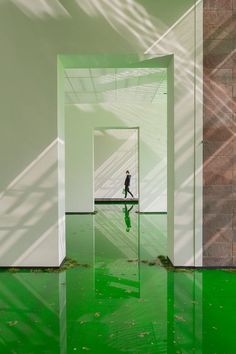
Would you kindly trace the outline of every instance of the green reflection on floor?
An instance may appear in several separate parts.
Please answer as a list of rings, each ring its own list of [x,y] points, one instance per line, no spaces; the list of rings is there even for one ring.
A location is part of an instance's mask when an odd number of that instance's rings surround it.
[[[185,353],[228,354],[235,353],[235,332],[236,320],[234,314],[236,307],[236,274],[220,270],[185,272],[168,272],[163,268],[134,261],[138,259],[148,262],[161,254],[166,254],[166,215],[140,215],[135,213],[137,206],[107,205],[99,205],[97,215],[67,215],[67,253],[69,257],[90,265],[89,268],[75,268],[62,273],[34,273],[27,271],[12,273],[1,272],[0,293],[0,313],[1,317],[0,336],[0,353],[30,354],[36,353],[45,354],[56,353],[60,354],[85,353],[117,354],[122,353]]]

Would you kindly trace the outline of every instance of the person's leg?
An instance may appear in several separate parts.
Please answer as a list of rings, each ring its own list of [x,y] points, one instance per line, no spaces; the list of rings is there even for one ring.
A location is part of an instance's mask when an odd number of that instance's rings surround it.
[[[125,187],[125,198],[127,197],[127,193],[128,189],[127,191],[128,187],[126,185]]]
[[[133,198],[134,197],[130,190],[129,191],[129,187],[128,186],[127,191],[132,197]]]

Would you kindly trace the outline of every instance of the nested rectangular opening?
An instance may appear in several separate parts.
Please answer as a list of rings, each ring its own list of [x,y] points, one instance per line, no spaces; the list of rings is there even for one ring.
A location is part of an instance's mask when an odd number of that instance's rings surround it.
[[[100,128],[94,130],[94,196],[95,202],[110,201],[122,201],[126,199],[131,199],[138,202],[139,190],[139,137],[138,128]],[[125,188],[125,179],[127,182],[127,178],[130,182],[128,188]],[[132,177],[127,177],[128,175]]]

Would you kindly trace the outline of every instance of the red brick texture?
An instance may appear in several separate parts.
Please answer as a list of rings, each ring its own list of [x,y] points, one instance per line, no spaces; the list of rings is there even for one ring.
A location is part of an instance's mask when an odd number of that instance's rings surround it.
[[[204,126],[203,130],[204,140],[204,189],[203,198],[204,202],[203,245],[203,266],[236,266],[236,0],[203,0],[204,4]]]

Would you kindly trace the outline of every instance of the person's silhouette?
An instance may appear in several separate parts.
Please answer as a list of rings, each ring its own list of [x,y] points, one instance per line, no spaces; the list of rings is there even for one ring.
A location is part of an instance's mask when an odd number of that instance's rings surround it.
[[[127,193],[129,193],[132,197],[132,198],[134,197],[132,193],[130,192],[129,188],[131,179],[131,175],[127,169],[126,174],[126,178],[124,183],[125,187],[125,198],[127,197]]]
[[[126,226],[126,231],[129,232],[131,228],[131,221],[130,216],[129,214],[132,209],[134,205],[132,205],[128,210],[126,203],[125,206],[123,210],[124,214],[125,214],[124,218]]]

